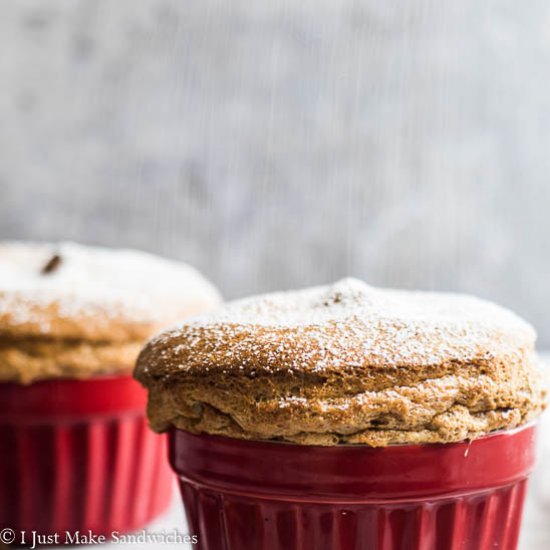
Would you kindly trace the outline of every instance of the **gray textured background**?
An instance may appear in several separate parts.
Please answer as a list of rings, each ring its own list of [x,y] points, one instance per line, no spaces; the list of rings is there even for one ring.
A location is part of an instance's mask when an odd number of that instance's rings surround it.
[[[538,326],[543,345],[550,345],[549,269],[550,127],[550,4],[544,1],[404,0],[256,0],[3,0],[0,19],[0,237],[63,239],[142,248],[187,260],[201,268],[230,297],[268,289],[312,284],[352,273],[375,284],[470,291],[514,307]]]

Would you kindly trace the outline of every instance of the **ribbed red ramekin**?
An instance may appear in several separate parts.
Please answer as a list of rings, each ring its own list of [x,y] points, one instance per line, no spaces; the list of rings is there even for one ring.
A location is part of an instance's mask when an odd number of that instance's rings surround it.
[[[362,446],[323,447],[247,441],[204,435],[198,436],[175,429],[170,436],[170,460],[181,481],[181,489],[191,532],[198,535],[200,550],[494,550],[514,550],[517,545],[527,478],[534,464],[535,427],[531,425],[520,429],[500,432],[469,442],[448,444],[408,445],[373,448]]]
[[[0,383],[0,528],[49,534],[92,530],[94,534],[110,535],[114,531],[126,532],[143,526],[168,507],[174,475],[166,464],[166,438],[150,432],[145,416],[146,391],[129,376],[113,376],[81,380],[55,380],[39,382],[26,386],[9,383]]]

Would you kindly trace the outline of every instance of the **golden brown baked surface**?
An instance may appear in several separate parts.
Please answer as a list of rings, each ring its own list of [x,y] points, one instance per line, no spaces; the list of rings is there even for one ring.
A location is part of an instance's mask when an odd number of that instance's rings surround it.
[[[327,445],[347,443],[378,446],[402,443],[452,442],[475,438],[495,430],[516,427],[536,417],[544,407],[544,392],[537,372],[533,328],[508,310],[469,296],[377,289],[351,278],[331,286],[255,297],[230,303],[214,312],[192,320],[153,339],[140,354],[135,375],[149,390],[148,415],[153,429],[161,431],[173,426],[196,433],[209,433],[241,438]]]
[[[133,250],[116,250],[65,243],[30,243],[0,242],[0,381],[31,382],[38,379],[61,377],[83,378],[103,373],[130,372],[143,342],[163,327],[217,305],[221,300],[215,288],[194,269],[186,265]]]

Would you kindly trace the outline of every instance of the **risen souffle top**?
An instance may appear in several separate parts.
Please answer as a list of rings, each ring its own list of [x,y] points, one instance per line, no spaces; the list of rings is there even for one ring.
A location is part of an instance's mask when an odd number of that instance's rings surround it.
[[[172,426],[195,433],[215,434],[236,438],[283,441],[304,444],[365,444],[376,446],[405,443],[455,442],[475,438],[496,430],[513,428],[533,420],[544,408],[544,394],[536,367],[534,344],[536,336],[532,327],[513,313],[491,303],[463,295],[400,291],[374,288],[354,279],[346,279],[333,285],[253,297],[229,303],[214,312],[190,320],[150,341],[139,357],[135,375],[149,391],[148,415],[153,429],[163,432]]]
[[[64,377],[81,378],[110,373],[131,372],[144,341],[160,329],[190,315],[197,314],[220,303],[218,291],[194,269],[183,264],[133,250],[117,250],[66,243],[38,243],[0,242],[0,380],[27,383],[41,379]]]

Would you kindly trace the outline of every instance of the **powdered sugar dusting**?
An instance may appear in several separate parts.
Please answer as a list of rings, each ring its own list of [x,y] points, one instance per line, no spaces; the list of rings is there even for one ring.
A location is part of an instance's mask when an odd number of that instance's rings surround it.
[[[474,438],[495,430],[515,427],[539,414],[544,406],[544,393],[535,374],[534,331],[528,324],[509,311],[487,302],[466,296],[378,289],[351,278],[329,286],[253,297],[228,304],[213,313],[196,318],[153,339],[140,354],[135,375],[150,391],[149,419],[154,429],[162,432],[171,426],[188,431],[248,439],[271,440],[317,445],[353,444],[384,445],[407,443],[443,443]]]
[[[214,313],[194,319],[195,324],[206,324],[223,323],[279,327],[292,327],[322,325],[328,322],[338,323],[355,317],[359,319],[391,324],[409,328],[430,323],[436,325],[452,325],[456,327],[488,326],[492,329],[496,326],[532,330],[526,323],[513,313],[492,303],[469,296],[449,293],[435,293],[375,288],[357,279],[346,278],[330,286],[315,287],[303,290],[282,292],[248,298],[228,303]]]
[[[434,365],[447,361],[464,361],[474,358],[489,359],[505,353],[514,354],[525,345],[533,346],[535,333],[531,326],[510,311],[485,301],[464,295],[405,291],[375,288],[355,279],[345,279],[333,285],[253,297],[229,303],[212,313],[197,317],[156,339],[150,346],[163,348],[168,355],[158,366],[159,370],[176,368],[183,371],[204,367],[207,363],[211,368],[230,368],[241,367],[275,371],[309,370],[319,372],[334,368],[370,365],[391,366]],[[147,372],[148,364],[141,366]]]
[[[147,323],[162,319],[166,314],[194,301],[217,302],[218,294],[214,287],[195,270],[187,265],[167,260],[141,252],[129,250],[112,250],[104,248],[83,246],[72,243],[22,243],[9,242],[0,244],[0,317],[8,318],[9,326],[31,324],[41,332],[48,333],[52,319],[52,307],[57,318],[93,318],[95,323],[100,323],[102,315],[106,323],[112,318],[122,318],[130,321]]]

